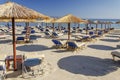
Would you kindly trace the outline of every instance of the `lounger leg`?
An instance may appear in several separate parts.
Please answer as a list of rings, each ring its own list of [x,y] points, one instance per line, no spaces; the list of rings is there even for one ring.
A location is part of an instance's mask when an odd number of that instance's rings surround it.
[[[115,61],[115,57],[116,56],[112,55],[114,61]]]

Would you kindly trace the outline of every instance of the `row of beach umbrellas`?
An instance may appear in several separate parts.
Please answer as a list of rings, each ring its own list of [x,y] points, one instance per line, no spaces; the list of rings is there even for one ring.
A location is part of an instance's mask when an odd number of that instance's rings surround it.
[[[24,6],[18,4],[13,2],[7,2],[4,4],[0,5],[0,21],[3,22],[12,22],[12,27],[13,43],[13,52],[14,62],[13,60],[14,64],[14,70],[17,70],[16,55],[16,43],[15,39],[16,41],[15,36],[15,22],[38,22],[35,20],[40,19],[41,19],[43,20],[39,22],[41,22],[52,23],[54,27],[54,24],[55,22],[60,23],[67,23],[68,25],[68,40],[70,40],[70,23],[79,23],[77,24],[81,23],[92,24],[96,24],[100,23],[99,21],[93,22],[89,20],[84,20],[75,16],[71,14],[66,15],[58,19],[52,18],[50,18],[50,17],[43,14],[37,12]]]
[[[44,19],[46,22],[48,19],[50,20],[49,21],[53,23],[55,21],[54,19],[50,19],[48,18],[51,18],[47,16],[37,12],[24,6],[18,4],[13,2],[7,2],[4,4],[0,5],[0,21],[12,22],[12,27],[13,43],[13,52],[14,62],[13,60],[14,66],[14,71],[17,70],[16,54],[16,46],[15,31],[15,22],[30,22],[35,20],[39,18],[40,19]],[[70,39],[70,23],[74,23],[72,22],[77,23],[84,22],[84,20],[78,18],[70,14],[71,15],[68,15],[57,20],[56,22],[63,23],[68,23],[68,28],[69,30],[68,35],[68,39]]]

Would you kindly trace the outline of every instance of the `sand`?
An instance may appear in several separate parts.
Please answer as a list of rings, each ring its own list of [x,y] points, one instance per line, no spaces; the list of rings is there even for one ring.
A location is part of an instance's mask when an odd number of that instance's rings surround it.
[[[35,57],[40,58],[44,55],[45,56],[44,61],[44,62],[42,65],[43,71],[44,69],[44,74],[40,75],[35,76],[37,77],[32,77],[22,78],[21,72],[19,71],[14,72],[10,71],[7,71],[8,78],[6,79],[9,80],[119,80],[120,78],[119,73],[120,75],[120,67],[119,69],[120,64],[119,61],[116,62],[112,60],[111,51],[117,50],[119,49],[115,46],[119,44],[120,44],[119,40],[118,39],[118,34],[107,34],[102,37],[100,37],[97,41],[93,42],[86,42],[87,46],[85,49],[75,52],[64,50],[66,49],[58,49],[51,47],[54,45],[51,40],[53,39],[49,39],[45,38],[43,33],[40,33],[39,30],[37,34],[39,34],[43,36],[36,39],[38,40],[34,40],[33,43],[25,44],[16,44],[17,54],[26,54],[24,55],[28,57],[27,58]],[[11,34],[10,37],[5,38],[7,39],[0,39],[0,59],[4,59],[6,55],[12,55],[12,38]],[[63,39],[61,40],[67,39],[67,35],[63,35],[65,36],[62,36],[58,39]],[[116,58],[116,60],[119,60],[119,58]],[[74,39],[73,36],[72,39]],[[78,43],[80,43],[79,41]]]

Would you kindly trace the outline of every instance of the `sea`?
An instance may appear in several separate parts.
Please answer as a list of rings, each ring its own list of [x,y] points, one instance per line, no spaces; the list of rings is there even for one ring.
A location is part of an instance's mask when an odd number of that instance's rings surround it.
[[[111,27],[116,29],[120,29],[120,24],[116,24],[116,22],[120,21],[120,19],[90,19],[88,20],[95,21],[108,22],[112,22]],[[32,27],[37,26],[44,26],[42,27],[46,26],[46,23],[41,22],[43,23],[36,22],[33,22],[29,23],[29,26],[34,26]],[[83,23],[77,24],[79,23],[71,23],[71,27],[76,27],[80,26],[80,28],[85,28],[86,26],[87,25]],[[8,26],[8,24],[10,28],[12,24],[11,22],[0,22],[0,27]],[[53,25],[56,27],[60,26],[65,27],[66,27],[69,25],[65,23],[60,24],[56,23]],[[25,22],[16,22],[15,25],[17,26],[21,26],[25,27]],[[47,26],[52,26],[52,24],[51,23],[47,23]],[[95,24],[91,24],[92,28],[93,27],[97,26]],[[98,28],[101,28],[101,24],[98,24]],[[103,27],[104,27],[104,26],[103,25]]]

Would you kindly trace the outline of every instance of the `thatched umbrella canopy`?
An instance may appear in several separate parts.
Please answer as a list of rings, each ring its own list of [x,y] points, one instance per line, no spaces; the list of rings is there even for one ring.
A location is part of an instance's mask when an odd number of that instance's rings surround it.
[[[16,46],[15,31],[15,20],[18,19],[30,19],[28,20],[33,19],[40,18],[44,19],[49,18],[49,17],[35,11],[31,9],[25,7],[13,2],[7,2],[7,3],[0,5],[0,19],[11,19],[12,23],[12,27],[13,41],[13,50],[14,64],[14,70],[17,70],[16,61]]]
[[[103,24],[105,24],[105,22],[101,21],[99,21],[99,24],[101,24],[101,31],[103,28]]]
[[[96,24],[96,28],[95,33],[97,33],[98,29],[98,24],[100,24],[100,21],[96,20],[95,22],[94,20],[94,24]]]
[[[45,18],[43,19],[48,18],[49,18],[49,17],[35,11],[26,7],[25,7],[13,2],[7,2],[7,3],[0,5],[0,19],[12,19],[14,17],[16,19],[34,19],[39,17],[40,18]]]
[[[15,19],[15,22],[36,22],[38,20],[34,19]],[[10,19],[0,19],[0,22],[12,22],[12,20]]]
[[[83,22],[85,21],[81,19],[74,16],[70,14],[67,15],[57,20],[56,21],[56,22],[61,23],[68,23],[68,40],[70,40],[70,23],[78,23]]]
[[[50,19],[45,19],[41,21],[37,21],[40,22],[45,22],[46,24],[47,27],[47,23],[52,23],[52,24],[54,28],[54,24],[57,19],[55,18],[48,18]]]
[[[88,24],[94,24],[94,21],[91,20],[87,20]]]
[[[50,20],[47,22],[52,23],[53,30],[54,32],[54,24],[57,19],[55,18],[50,18],[52,19],[48,19]]]
[[[108,27],[108,29],[109,31],[112,23],[113,25],[113,22],[107,21],[106,23]]]

